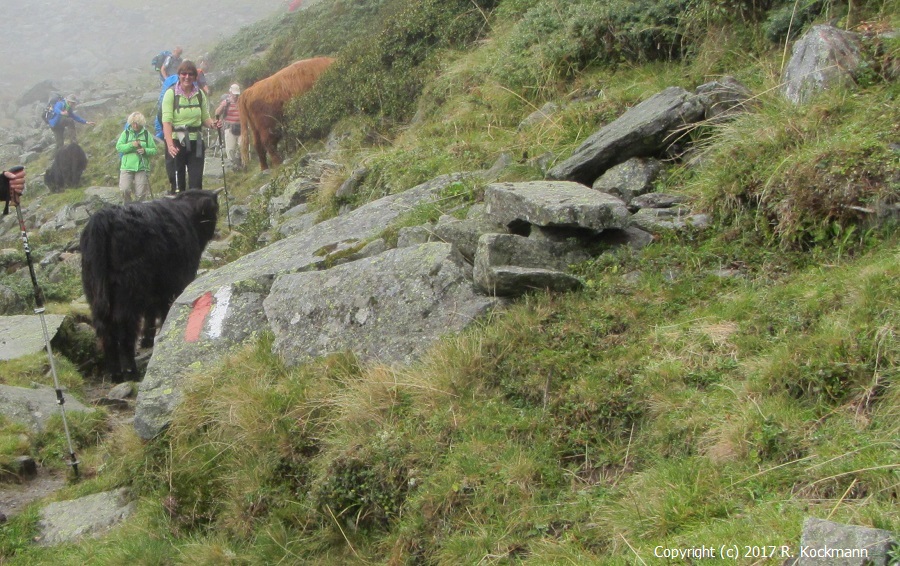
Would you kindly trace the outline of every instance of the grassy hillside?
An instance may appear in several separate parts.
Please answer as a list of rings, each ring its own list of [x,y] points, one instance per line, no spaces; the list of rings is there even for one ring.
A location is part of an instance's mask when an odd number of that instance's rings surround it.
[[[251,82],[299,56],[335,54],[340,70],[291,107],[291,133],[299,147],[315,149],[323,132],[337,133],[346,174],[362,163],[371,171],[350,204],[404,190],[444,172],[487,168],[504,152],[515,159],[503,180],[541,179],[543,156],[563,160],[584,138],[627,108],[670,85],[693,88],[723,74],[733,75],[757,93],[755,110],[730,123],[705,125],[687,133],[696,149],[673,164],[657,190],[684,195],[715,219],[711,229],[662,235],[641,252],[619,248],[574,268],[587,284],[585,292],[562,295],[536,293],[460,335],[448,337],[413,367],[367,366],[344,354],[289,369],[270,353],[272,336],[264,336],[222,364],[195,376],[166,436],[143,444],[131,430],[83,435],[82,459],[89,478],[66,489],[60,499],[127,485],[140,497],[138,515],[109,537],[49,550],[31,548],[36,508],[0,527],[0,560],[15,564],[591,564],[659,563],[655,548],[774,546],[774,556],[743,556],[739,564],[783,563],[782,545],[796,553],[803,519],[811,516],[900,532],[900,374],[900,300],[897,224],[861,210],[879,210],[900,198],[898,40],[866,39],[867,65],[852,88],[832,90],[802,108],[786,104],[777,93],[788,40],[811,23],[832,21],[841,26],[897,27],[898,0],[861,2],[526,0],[418,2],[335,2],[315,4],[305,15],[254,29],[271,48],[236,72]],[[244,172],[228,187],[244,196],[271,179],[273,190],[289,181],[296,165],[288,163],[270,179]],[[255,199],[253,219],[235,242],[232,255],[250,251],[266,225],[264,198]],[[549,100],[562,109],[542,125],[519,128],[522,119]],[[315,199],[324,217],[339,209],[331,186]],[[245,61],[237,41],[219,48],[220,61]],[[94,420],[77,425],[95,432]]]

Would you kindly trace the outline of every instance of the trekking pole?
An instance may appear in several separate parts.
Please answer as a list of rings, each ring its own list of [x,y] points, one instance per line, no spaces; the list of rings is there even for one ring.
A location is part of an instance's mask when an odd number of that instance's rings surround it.
[[[230,199],[227,190],[227,186],[225,162],[225,150],[220,151],[223,177],[223,184],[226,203],[226,215],[229,231],[231,231],[232,227],[230,217]],[[224,146],[222,128],[216,128],[218,133],[219,143],[220,146]]]
[[[44,339],[53,379],[56,396],[62,419],[70,457],[69,463],[72,467],[76,478],[79,477],[78,462],[73,446],[66,416],[64,395],[59,383],[55,362],[51,346],[49,334],[44,315],[44,298],[42,290],[37,281],[23,216],[20,202],[15,205],[21,232],[21,237],[35,296],[35,305],[34,312],[39,315]],[[9,170],[11,172],[17,172],[23,169],[20,165]]]

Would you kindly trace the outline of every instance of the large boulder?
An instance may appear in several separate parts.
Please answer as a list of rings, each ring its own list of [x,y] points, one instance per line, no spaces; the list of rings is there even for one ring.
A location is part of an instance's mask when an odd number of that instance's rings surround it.
[[[651,157],[661,155],[677,138],[680,130],[686,126],[702,119],[706,113],[702,98],[679,87],[669,87],[627,111],[621,116],[586,139],[569,158],[552,168],[547,175],[549,179],[576,181],[589,186],[610,167],[634,157]]]
[[[276,337],[275,350],[291,365],[310,358],[343,351],[353,352],[360,359],[387,363],[412,361],[444,334],[462,329],[497,305],[495,300],[475,293],[467,274],[466,262],[449,243],[428,243],[417,246],[391,250],[376,256],[323,271],[290,274],[278,278],[263,305]]]
[[[290,274],[331,268],[343,262],[366,257],[373,252],[367,245],[398,218],[418,205],[436,201],[444,188],[462,179],[465,175],[446,175],[400,193],[371,202],[351,212],[317,224],[314,230],[306,230],[285,238],[196,279],[175,301],[157,338],[153,354],[138,392],[134,425],[141,438],[153,438],[169,425],[172,410],[181,402],[184,378],[190,373],[222,359],[234,347],[271,327],[262,304],[279,278]]]
[[[783,90],[785,98],[797,104],[806,102],[818,92],[852,82],[852,75],[862,62],[857,34],[844,31],[829,25],[813,26],[794,46],[791,58],[784,72],[783,81]]]
[[[578,183],[563,181],[536,181],[515,183],[499,183],[488,185],[485,194],[486,213],[496,222],[509,228],[511,232],[528,235],[531,226],[586,229],[598,232],[609,228],[622,229],[629,225],[629,214],[625,205],[619,198],[597,191]]]

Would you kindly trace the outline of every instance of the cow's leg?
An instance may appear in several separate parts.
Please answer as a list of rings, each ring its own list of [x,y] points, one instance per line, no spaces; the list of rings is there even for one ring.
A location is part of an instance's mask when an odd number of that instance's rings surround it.
[[[96,334],[102,346],[104,367],[106,372],[115,383],[121,382],[120,347],[116,325],[110,321],[99,321],[95,319],[94,324]]]
[[[118,359],[120,370],[119,375],[113,377],[117,382],[128,381],[137,381],[137,370],[135,358],[136,352],[136,345],[141,319],[141,311],[133,311],[135,305],[117,305],[113,310],[116,334],[114,338],[117,343],[118,351]]]
[[[274,134],[270,135],[266,142],[265,148],[271,158],[272,166],[278,166],[283,162],[277,149],[277,145],[282,137]]]
[[[154,314],[149,311],[144,315],[142,338],[141,337],[140,347],[144,348],[148,348],[154,345],[156,330],[156,318]]]
[[[141,348],[148,348],[153,346],[155,341],[155,337],[157,330],[157,322],[161,323],[166,313],[158,305],[154,304],[147,307],[144,313],[143,320],[143,329],[142,338],[140,344]]]
[[[263,138],[258,131],[254,130],[253,134],[254,136],[254,144],[258,157],[260,164],[261,170],[267,170],[269,167],[266,158],[266,148],[264,143],[261,138]]]
[[[119,342],[119,358],[122,371],[119,375],[120,379],[118,382],[127,381],[138,381],[137,368],[135,359],[136,353],[137,327],[129,327],[128,331],[123,328],[123,332]]]

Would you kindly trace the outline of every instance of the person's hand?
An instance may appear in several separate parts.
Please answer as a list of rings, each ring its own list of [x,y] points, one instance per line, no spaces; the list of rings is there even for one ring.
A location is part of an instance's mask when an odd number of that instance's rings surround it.
[[[139,147],[136,151],[139,155],[143,155],[145,153],[145,149],[143,147]]]
[[[97,123],[92,121],[88,121],[87,120],[86,125],[88,125],[92,126],[96,124]]]
[[[15,206],[18,206],[20,196],[24,190],[26,173],[24,169],[14,173],[4,170],[3,175],[9,180],[10,194],[10,203]]]
[[[167,147],[167,151],[170,156],[175,157],[179,152],[179,147],[171,140],[167,140],[166,143]]]

